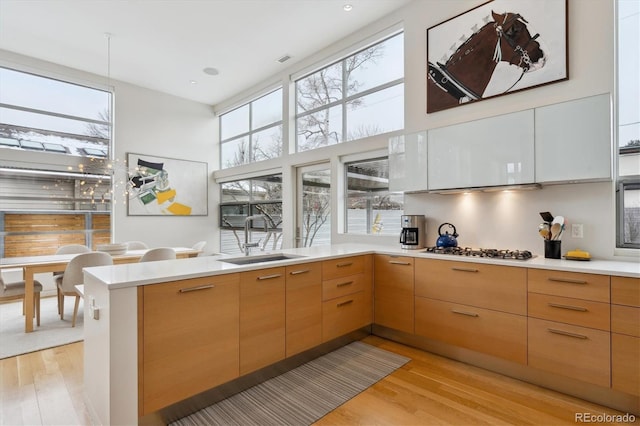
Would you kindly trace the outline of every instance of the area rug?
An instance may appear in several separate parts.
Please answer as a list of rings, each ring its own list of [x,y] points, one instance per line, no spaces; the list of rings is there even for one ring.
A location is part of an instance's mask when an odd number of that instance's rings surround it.
[[[170,424],[174,426],[213,425],[297,425],[307,425],[311,424],[402,366],[411,359],[372,346],[361,342],[355,342],[309,362],[299,367],[239,393]]]
[[[38,328],[34,317],[34,332],[24,333],[24,317],[22,313],[22,301],[0,304],[0,359],[49,348],[83,340],[83,301],[81,300],[75,327],[71,327],[71,323],[73,311],[73,298],[68,298],[65,302],[65,318],[61,320],[57,312],[57,297],[51,297],[41,298],[41,324]]]

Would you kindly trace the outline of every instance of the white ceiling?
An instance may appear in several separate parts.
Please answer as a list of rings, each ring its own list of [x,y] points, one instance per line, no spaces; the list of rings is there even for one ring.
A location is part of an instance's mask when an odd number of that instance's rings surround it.
[[[109,68],[111,78],[208,104],[216,104],[256,84],[406,4],[411,0],[64,0],[0,0],[0,49],[10,51],[105,76]],[[216,67],[220,75],[211,76],[202,72],[205,67]],[[281,65],[276,61],[285,54],[293,58]],[[342,6],[347,3],[353,4],[353,10],[345,12]],[[110,66],[107,59],[110,50]]]

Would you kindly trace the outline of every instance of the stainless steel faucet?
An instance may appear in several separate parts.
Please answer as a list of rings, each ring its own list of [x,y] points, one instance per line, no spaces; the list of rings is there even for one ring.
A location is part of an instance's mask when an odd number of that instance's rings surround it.
[[[244,229],[244,243],[242,244],[242,248],[244,252],[245,256],[249,256],[251,248],[255,247],[259,247],[260,241],[253,243],[249,243],[249,224],[251,220],[263,218],[265,225],[265,229],[266,231],[267,224],[266,217],[261,214],[259,215],[255,215],[249,216],[245,218]]]

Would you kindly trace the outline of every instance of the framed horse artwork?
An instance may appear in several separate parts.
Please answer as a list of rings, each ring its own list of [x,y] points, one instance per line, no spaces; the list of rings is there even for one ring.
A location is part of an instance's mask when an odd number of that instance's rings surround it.
[[[568,79],[567,0],[492,0],[427,29],[427,114],[474,102]]]

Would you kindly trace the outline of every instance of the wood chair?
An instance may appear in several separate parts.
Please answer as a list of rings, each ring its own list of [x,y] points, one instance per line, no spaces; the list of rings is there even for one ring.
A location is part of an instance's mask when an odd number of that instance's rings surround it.
[[[0,275],[0,301],[18,300],[23,299],[23,315],[25,311],[24,307],[25,293],[25,280],[9,283],[5,283]],[[35,280],[34,283],[34,307],[37,324],[37,326],[40,326],[40,297],[43,286],[39,281]]]
[[[75,301],[72,323],[72,327],[75,327],[76,320],[81,294],[80,295],[74,286],[84,284],[83,269],[87,267],[113,265],[113,259],[108,253],[100,252],[80,253],[72,259],[68,264],[66,268],[61,282],[58,286],[59,292],[58,304],[59,306],[60,318],[64,320],[64,300],[65,296],[75,296]]]

